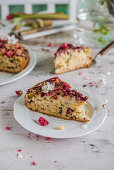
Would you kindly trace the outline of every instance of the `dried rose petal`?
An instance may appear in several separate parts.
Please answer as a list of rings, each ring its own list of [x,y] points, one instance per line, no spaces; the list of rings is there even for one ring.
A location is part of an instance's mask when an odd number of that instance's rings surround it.
[[[45,137],[45,140],[50,140],[52,138],[48,137]]]
[[[51,41],[48,45],[48,47],[52,47]]]
[[[18,152],[21,152],[23,150],[19,149],[18,148]]]
[[[81,71],[80,73],[79,71],[79,75],[82,75]]]
[[[8,126],[4,129],[8,130],[11,130],[11,127]]]
[[[93,84],[93,82],[89,82],[89,84]]]
[[[36,162],[34,161],[33,160],[32,165],[36,165]]]
[[[43,126],[47,126],[49,123],[45,118],[41,117],[40,116],[39,121],[40,125]]]
[[[65,48],[69,45],[66,43],[65,43],[61,45],[61,48]]]
[[[20,96],[24,93],[20,90],[19,91],[15,91],[18,96]]]

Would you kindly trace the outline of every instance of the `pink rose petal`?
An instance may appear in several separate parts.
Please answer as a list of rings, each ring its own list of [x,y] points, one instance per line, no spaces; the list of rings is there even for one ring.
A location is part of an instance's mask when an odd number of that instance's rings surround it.
[[[89,84],[93,84],[93,82],[89,82]]]
[[[48,45],[48,47],[52,47],[51,41]]]
[[[24,93],[20,90],[19,91],[15,91],[18,96],[20,96]]]
[[[36,162],[34,161],[33,160],[32,165],[36,165]]]
[[[45,137],[45,140],[50,140],[52,138],[48,137]]]
[[[23,150],[19,149],[18,148],[18,152],[21,152]]]
[[[11,130],[11,127],[8,126],[4,128],[7,130]]]

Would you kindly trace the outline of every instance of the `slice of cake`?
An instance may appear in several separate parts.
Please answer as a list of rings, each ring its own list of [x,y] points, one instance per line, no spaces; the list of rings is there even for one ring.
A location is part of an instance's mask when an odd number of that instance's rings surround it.
[[[0,39],[0,71],[3,71],[13,73],[17,73],[23,70],[27,65],[29,61],[29,54],[27,49],[20,44],[18,43],[13,44],[8,42],[8,40],[4,40]]]
[[[30,109],[34,111],[37,111],[47,115],[58,117],[64,119],[75,120],[85,122],[85,121],[89,121],[90,119],[87,114],[87,111],[84,110],[84,105],[86,102],[88,98],[87,96],[83,97],[84,96],[75,90],[72,90],[70,85],[62,81],[57,77],[55,77],[39,83],[37,84],[33,87],[28,90],[25,96],[25,105]]]
[[[80,47],[78,46],[74,47],[73,45],[64,43],[64,44],[60,46],[55,54],[54,63],[55,66],[54,73],[57,74],[70,71],[86,67],[89,67],[93,59],[93,52],[91,48],[88,48],[80,46]]]

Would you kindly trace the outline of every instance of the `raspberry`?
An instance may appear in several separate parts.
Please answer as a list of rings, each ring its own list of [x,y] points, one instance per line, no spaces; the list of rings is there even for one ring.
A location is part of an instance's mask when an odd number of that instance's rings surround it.
[[[49,123],[45,118],[41,117],[40,116],[39,121],[40,125],[43,126],[47,126]]]

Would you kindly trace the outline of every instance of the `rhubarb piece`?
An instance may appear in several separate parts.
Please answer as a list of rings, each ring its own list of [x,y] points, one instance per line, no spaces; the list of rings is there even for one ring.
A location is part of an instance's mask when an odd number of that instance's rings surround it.
[[[76,46],[76,47],[70,44],[67,44],[65,43],[60,46],[55,54],[54,63],[55,67],[54,70],[55,68],[55,73],[57,74],[70,71],[75,70],[86,67],[89,67],[93,59],[92,55],[93,55],[92,49],[90,48],[88,48],[80,46]]]
[[[14,16],[13,22],[16,23],[24,20],[31,19],[46,19],[61,20],[68,20],[69,19],[69,15],[68,14],[58,13],[51,13],[49,14],[27,14],[19,15],[19,13],[17,18],[17,15],[15,18]]]
[[[48,115],[56,117],[63,119],[67,119],[72,120],[85,122],[90,120],[86,111],[85,109],[84,111],[84,105],[86,102],[88,98],[87,96],[83,97],[84,96],[75,90],[72,90],[70,85],[64,82],[57,77],[55,77],[39,83],[37,84],[33,87],[28,90],[25,96],[25,105],[28,109]],[[39,122],[43,123],[46,122],[42,120]]]

